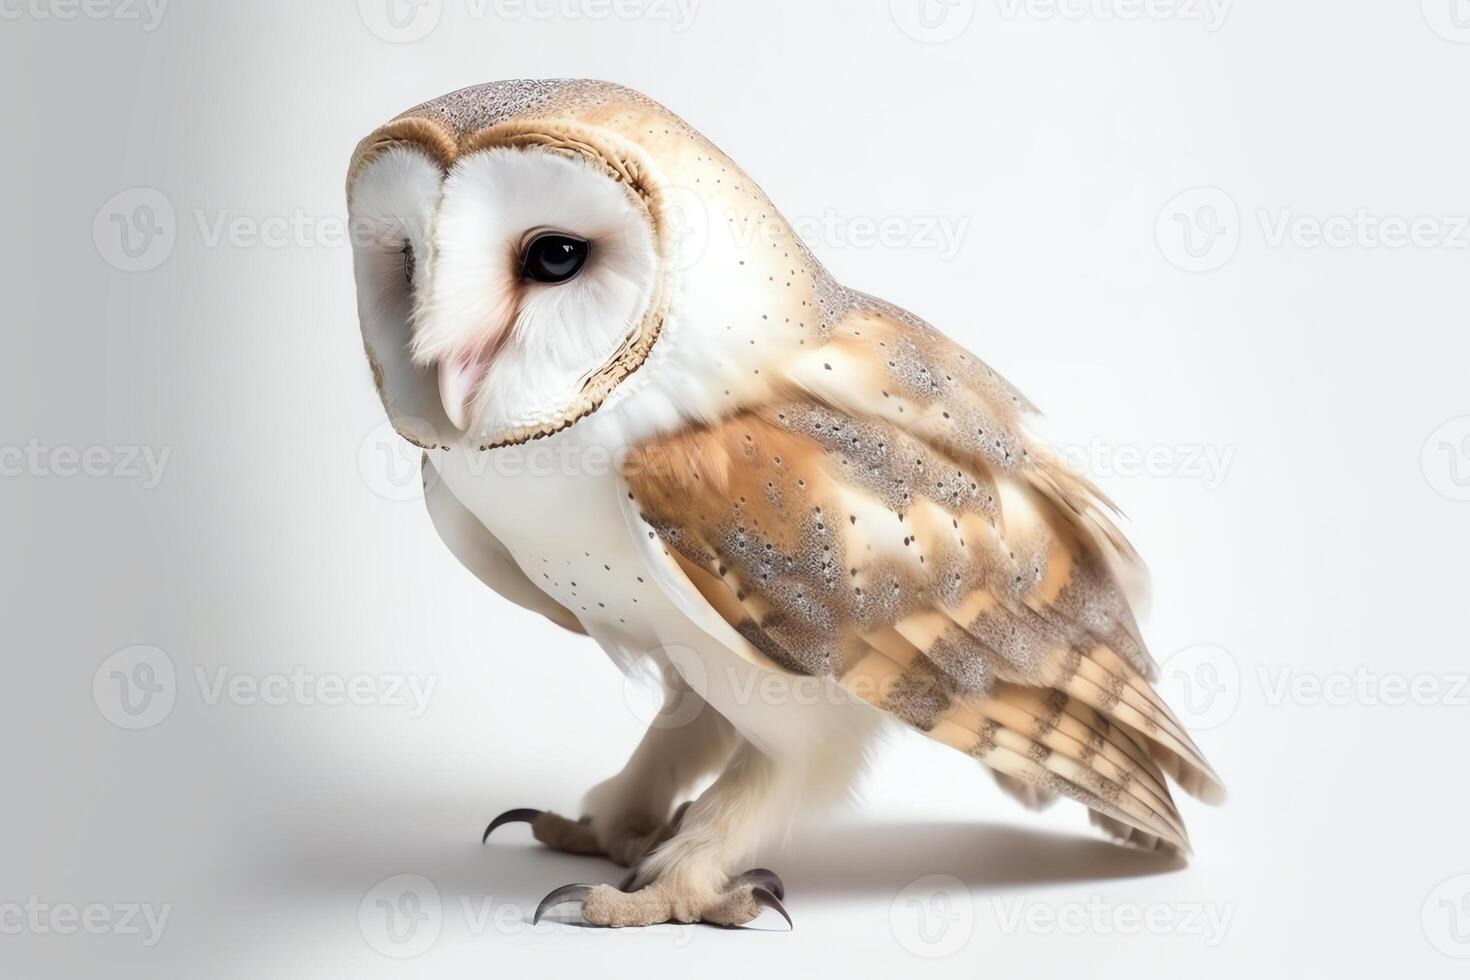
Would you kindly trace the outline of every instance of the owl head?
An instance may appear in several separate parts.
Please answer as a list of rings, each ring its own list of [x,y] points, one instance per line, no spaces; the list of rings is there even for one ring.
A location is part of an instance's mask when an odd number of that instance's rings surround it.
[[[833,285],[758,187],[725,155],[666,109],[622,86],[590,81],[512,81],[467,88],[411,109],[361,141],[350,165],[348,188],[360,322],[377,389],[400,434],[426,448],[489,450],[552,435],[576,425],[613,425],[630,435],[719,414],[770,385],[758,368],[783,346],[799,347],[831,320]]]

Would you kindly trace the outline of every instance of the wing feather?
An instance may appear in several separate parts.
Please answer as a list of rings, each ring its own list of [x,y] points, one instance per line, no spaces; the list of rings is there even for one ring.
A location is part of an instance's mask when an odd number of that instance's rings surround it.
[[[1115,510],[1098,491],[1036,446],[1025,425],[1033,410],[999,375],[931,329],[892,307],[864,300],[824,340],[783,366],[772,396],[720,421],[643,445],[638,472],[626,475],[642,538],[648,532],[675,557],[686,586],[744,639],[748,657],[772,669],[832,677],[859,697],[994,768],[1011,791],[1034,803],[1065,795],[1093,809],[1099,826],[1128,843],[1188,850],[1188,839],[1164,774],[1191,793],[1214,802],[1224,795],[1219,780],[1183,727],[1149,684],[1156,670],[1133,616],[1147,574],[1113,520]]]

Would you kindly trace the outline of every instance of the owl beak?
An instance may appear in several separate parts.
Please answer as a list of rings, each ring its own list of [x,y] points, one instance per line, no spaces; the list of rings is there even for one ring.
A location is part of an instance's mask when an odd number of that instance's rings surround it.
[[[438,368],[438,386],[444,411],[450,422],[461,431],[467,430],[475,395],[486,374],[488,362],[473,354],[464,354],[445,358],[440,361]]]

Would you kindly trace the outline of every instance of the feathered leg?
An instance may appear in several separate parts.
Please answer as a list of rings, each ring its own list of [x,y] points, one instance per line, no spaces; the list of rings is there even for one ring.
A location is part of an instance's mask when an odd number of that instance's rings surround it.
[[[731,870],[746,862],[769,830],[774,816],[790,812],[780,801],[795,794],[795,771],[746,743],[738,749],[726,770],[689,808],[677,833],[651,853],[628,883],[628,891],[608,885],[573,885],[554,890],[541,904],[536,917],[554,905],[572,901],[582,902],[582,917],[592,924],[609,926],[650,925],[672,921],[744,925],[770,906],[787,916],[779,901],[784,887],[772,872],[757,869],[733,876]]]
[[[530,822],[534,838],[551,848],[572,853],[605,856],[629,868],[678,829],[683,813],[675,810],[700,781],[726,764],[738,740],[732,726],[679,680],[671,686],[662,714],[655,719],[621,772],[590,790],[583,803],[583,816],[577,821],[549,812],[527,809],[510,810],[495,819],[485,831],[485,838],[501,824],[518,821]]]

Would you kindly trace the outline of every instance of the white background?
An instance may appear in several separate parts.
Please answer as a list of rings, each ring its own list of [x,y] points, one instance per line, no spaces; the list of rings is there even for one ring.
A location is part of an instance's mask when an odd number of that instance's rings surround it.
[[[902,975],[1167,977],[1463,975],[1470,950],[1470,853],[1466,829],[1466,551],[1470,533],[1470,332],[1467,328],[1470,7],[1461,0],[1168,3],[929,0],[927,29],[914,1],[698,2],[686,24],[672,5],[583,6],[431,0],[396,41],[381,2],[174,2],[163,8],[0,0],[5,148],[0,443],[0,584],[6,627],[0,706],[5,782],[0,808],[0,975],[17,977]],[[813,248],[843,281],[913,309],[987,359],[1031,396],[1132,518],[1157,586],[1145,634],[1166,668],[1165,685],[1233,792],[1223,809],[1184,803],[1198,857],[1185,869],[1102,844],[1070,804],[1033,817],[1002,796],[975,763],[914,735],[886,747],[858,805],[760,857],[785,876],[795,932],[770,915],[745,932],[686,927],[616,932],[525,921],[543,893],[570,880],[617,880],[614,866],[537,849],[518,827],[479,847],[484,821],[512,805],[574,809],[582,791],[617,768],[639,734],[639,703],[598,650],[483,591],[438,542],[403,470],[392,470],[357,331],[341,183],[354,142],[397,111],[447,90],[499,77],[613,78],[660,99],[724,147],[792,218],[809,219]],[[376,902],[419,896],[420,931],[396,943]],[[118,698],[140,662],[154,667],[155,700],[131,716]],[[297,669],[312,682],[269,704],[247,686]],[[422,713],[390,696],[387,674],[435,685]],[[129,903],[169,914],[155,943],[123,923]],[[358,674],[378,685],[369,705],[319,703]],[[965,229],[952,250],[925,237],[929,225]],[[65,926],[93,904],[97,935]],[[130,446],[164,463],[155,481]],[[136,223],[129,256],[114,218]]]

